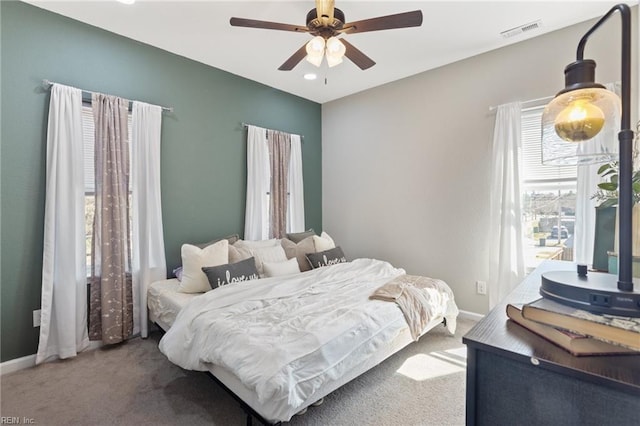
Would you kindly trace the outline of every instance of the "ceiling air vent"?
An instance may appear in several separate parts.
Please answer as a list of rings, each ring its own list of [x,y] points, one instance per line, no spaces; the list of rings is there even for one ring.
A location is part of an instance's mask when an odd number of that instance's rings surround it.
[[[539,20],[529,23],[501,32],[500,35],[505,38],[510,38],[539,28],[542,26],[541,21],[542,20]]]

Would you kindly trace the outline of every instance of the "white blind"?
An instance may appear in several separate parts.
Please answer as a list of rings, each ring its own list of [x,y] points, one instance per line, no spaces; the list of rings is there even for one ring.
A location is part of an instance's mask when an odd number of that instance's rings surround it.
[[[87,105],[83,105],[82,110],[83,139],[84,147],[84,171],[85,193],[95,193],[94,161],[94,120],[91,106]]]
[[[95,180],[94,167],[95,163],[94,156],[95,134],[94,119],[91,104],[83,104],[82,111],[83,140],[84,148],[84,171],[85,193],[93,194],[95,191]],[[129,111],[128,116],[128,128],[129,142],[131,142],[131,133],[132,115]],[[131,152],[131,143],[129,143],[129,149]]]
[[[544,106],[522,110],[521,119],[522,145],[522,160],[523,178],[525,185],[576,181],[577,175],[576,165],[562,166],[558,166],[542,165],[541,118]]]

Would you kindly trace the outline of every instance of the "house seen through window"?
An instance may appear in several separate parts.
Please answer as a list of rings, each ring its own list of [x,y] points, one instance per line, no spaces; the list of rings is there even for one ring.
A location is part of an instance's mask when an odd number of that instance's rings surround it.
[[[522,165],[523,181],[522,194],[524,245],[525,264],[528,270],[532,269],[547,259],[573,260],[573,245],[577,184],[577,166],[549,166],[541,164],[542,153],[541,148],[541,118],[544,107],[522,109],[521,121],[522,141]]]

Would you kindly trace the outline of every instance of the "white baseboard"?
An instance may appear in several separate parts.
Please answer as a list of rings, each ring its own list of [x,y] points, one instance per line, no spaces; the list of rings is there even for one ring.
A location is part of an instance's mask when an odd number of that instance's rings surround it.
[[[35,366],[36,354],[14,359],[0,363],[0,375],[4,375],[7,374]]]
[[[23,369],[34,367],[36,359],[36,354],[14,359],[0,363],[0,376],[22,370]],[[102,341],[91,341],[89,347],[85,351],[95,350],[103,346]],[[52,358],[53,361],[57,358]]]
[[[485,315],[480,314],[472,312],[461,310],[459,312],[459,318],[469,319],[471,320],[478,321],[482,319]]]

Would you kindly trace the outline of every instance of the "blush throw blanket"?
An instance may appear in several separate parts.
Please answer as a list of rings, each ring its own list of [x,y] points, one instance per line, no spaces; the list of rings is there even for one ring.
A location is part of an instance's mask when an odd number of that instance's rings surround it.
[[[395,302],[402,311],[414,341],[417,341],[427,325],[440,313],[437,307],[446,305],[448,299],[453,301],[453,295],[451,290],[443,281],[423,276],[417,276],[402,274],[375,290],[370,299]],[[447,319],[449,322],[453,318],[455,322],[455,316],[449,315]],[[456,324],[451,324],[454,329]]]

